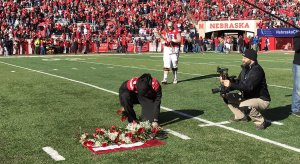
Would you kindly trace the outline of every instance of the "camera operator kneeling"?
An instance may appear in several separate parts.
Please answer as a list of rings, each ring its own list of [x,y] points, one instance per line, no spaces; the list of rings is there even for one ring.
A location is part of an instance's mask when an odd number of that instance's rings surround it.
[[[248,121],[248,117],[253,121],[256,126],[256,130],[262,130],[266,128],[267,124],[265,119],[259,111],[267,109],[269,105],[271,100],[270,95],[268,90],[264,71],[262,67],[258,64],[257,59],[257,52],[251,49],[247,49],[244,53],[242,60],[242,70],[238,78],[235,82],[231,82],[228,80],[223,80],[220,78],[221,83],[226,87],[230,87],[230,90],[238,90],[242,93],[232,93],[224,94],[223,97],[229,108],[234,114],[234,118],[230,120],[236,122],[243,121]]]

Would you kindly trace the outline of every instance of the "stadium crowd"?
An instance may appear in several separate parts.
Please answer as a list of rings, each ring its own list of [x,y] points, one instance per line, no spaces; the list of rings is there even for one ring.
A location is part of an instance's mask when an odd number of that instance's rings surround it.
[[[33,39],[34,41],[30,43],[36,54],[47,54],[46,46],[53,47],[61,47],[54,49],[58,52],[80,52],[87,53],[89,50],[89,42],[95,42],[98,50],[101,43],[116,42],[125,47],[127,43],[132,42],[134,37],[142,37],[149,40],[154,39],[153,34],[153,28],[164,29],[167,22],[171,21],[183,32],[187,32],[195,28],[193,22],[201,20],[208,20],[212,21],[221,20],[232,20],[251,19],[262,20],[259,26],[263,28],[287,27],[289,26],[246,4],[240,0],[177,0],[173,1],[159,0],[155,0],[151,1],[147,0],[0,0],[0,52],[7,55],[24,53],[24,46],[28,43],[26,39]],[[300,2],[296,0],[249,0],[249,1],[293,24],[300,26]],[[191,34],[189,38],[195,38],[196,34]],[[197,40],[201,37],[197,35]],[[202,50],[201,45],[198,49]]]

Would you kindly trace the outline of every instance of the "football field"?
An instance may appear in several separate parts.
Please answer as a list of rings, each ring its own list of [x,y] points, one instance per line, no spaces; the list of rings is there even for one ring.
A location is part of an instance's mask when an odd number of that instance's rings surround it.
[[[139,76],[144,73],[149,73],[160,81],[163,75],[163,69],[162,54],[122,55],[110,54],[100,55],[30,56],[0,58],[0,145],[0,163],[52,163],[56,162],[42,148],[50,147],[56,150],[63,159],[62,163],[223,163],[299,163],[300,159],[300,119],[290,114],[293,78],[292,77],[292,65],[293,55],[280,52],[278,53],[258,55],[258,61],[265,70],[268,86],[272,101],[270,107],[262,113],[271,124],[268,128],[262,131],[256,130],[253,122],[243,123],[232,123],[228,122],[232,114],[221,98],[219,94],[212,94],[211,89],[219,86],[216,70],[217,66],[229,68],[229,75],[239,75],[242,56],[238,54],[223,55],[214,53],[198,54],[181,54],[179,62],[178,84],[172,84],[172,73],[169,73],[169,85],[162,85],[163,95],[161,107],[160,122],[163,128],[170,131],[165,145],[147,148],[98,155],[94,155],[79,143],[79,136],[85,132],[92,132],[96,127],[108,128],[113,125],[125,127],[127,122],[122,122],[116,112],[120,108],[118,96],[118,90],[122,82],[135,76]],[[140,106],[136,105],[135,110],[140,114]]]

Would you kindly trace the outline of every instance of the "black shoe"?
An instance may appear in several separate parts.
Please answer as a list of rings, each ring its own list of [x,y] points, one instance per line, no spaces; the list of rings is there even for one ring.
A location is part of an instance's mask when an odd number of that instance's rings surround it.
[[[242,117],[244,118],[238,119],[236,119],[233,115],[232,119],[231,117],[229,121],[232,122],[248,122],[249,121],[247,116]]]
[[[291,114],[297,117],[300,117],[300,111],[296,112],[294,112]]]

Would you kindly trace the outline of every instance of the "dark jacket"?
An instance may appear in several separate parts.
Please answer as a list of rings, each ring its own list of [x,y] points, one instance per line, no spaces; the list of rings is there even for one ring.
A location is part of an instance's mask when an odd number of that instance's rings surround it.
[[[231,84],[230,88],[233,90],[239,90],[242,92],[244,100],[245,99],[256,98],[260,98],[266,101],[271,101],[270,95],[268,90],[264,71],[262,67],[259,64],[255,63],[251,66],[247,67],[242,66],[242,70],[237,80]]]
[[[293,41],[295,53],[294,56],[293,64],[295,64],[300,65],[300,31],[296,33],[294,37],[294,41]]]
[[[128,103],[139,104],[140,104],[142,108],[142,115],[144,115],[145,119],[150,120],[150,122],[152,122],[154,117],[154,119],[158,119],[160,111],[160,107],[162,95],[162,90],[160,85],[158,81],[154,78],[152,78],[149,82],[149,87],[144,90],[140,89],[139,90],[137,86],[138,84],[141,79],[136,77],[122,83],[122,84],[119,89],[119,97],[121,105],[125,108],[126,111],[129,111],[133,109],[126,109],[132,107],[127,106],[128,102],[126,101],[131,101]],[[125,98],[124,95],[128,95]]]

